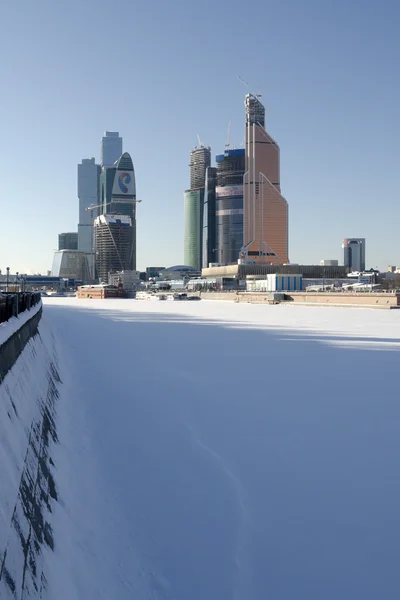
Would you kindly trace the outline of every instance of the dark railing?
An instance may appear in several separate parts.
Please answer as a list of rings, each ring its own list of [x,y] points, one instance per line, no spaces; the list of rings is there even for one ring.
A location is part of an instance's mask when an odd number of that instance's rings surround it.
[[[8,321],[11,317],[16,316],[41,302],[41,296],[40,292],[3,293],[0,292],[0,323]]]

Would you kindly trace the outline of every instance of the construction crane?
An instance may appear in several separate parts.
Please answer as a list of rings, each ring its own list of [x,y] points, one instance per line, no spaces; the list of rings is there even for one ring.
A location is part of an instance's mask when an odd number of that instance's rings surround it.
[[[93,212],[94,210],[112,205],[113,203],[126,204],[135,204],[140,203],[143,201],[134,199],[132,200],[128,200],[118,198],[116,200],[105,203],[95,205],[93,204],[85,208],[85,211],[90,211],[91,217],[91,256],[92,258],[90,268],[91,266],[91,272],[92,282],[95,278],[95,264],[93,248],[94,244],[93,243]]]
[[[248,88],[250,95],[257,99],[262,97],[262,93],[255,94],[251,92],[250,87],[247,83],[248,82],[244,81],[242,77],[238,76],[238,79]]]
[[[204,146],[202,141],[198,133],[197,136],[199,147],[203,147]]]
[[[231,131],[231,121],[229,121],[228,126],[227,137],[226,141],[225,146],[227,149],[231,147],[230,141]]]

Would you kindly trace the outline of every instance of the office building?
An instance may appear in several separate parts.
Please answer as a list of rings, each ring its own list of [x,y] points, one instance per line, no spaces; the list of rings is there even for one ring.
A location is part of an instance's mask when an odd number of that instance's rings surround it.
[[[100,283],[108,283],[110,273],[125,271],[133,271],[132,266],[133,258],[132,254],[133,248],[133,240],[134,236],[131,217],[127,215],[115,214],[103,214],[95,218],[94,225],[95,248],[96,260],[96,269],[98,278]]]
[[[60,233],[58,236],[58,250],[78,250],[78,232],[67,232],[65,233]]]
[[[184,264],[197,270],[201,270],[202,264],[202,238],[203,224],[204,196],[205,190],[202,188],[194,190],[186,190],[184,193]]]
[[[121,137],[119,137],[119,132],[106,131],[103,136],[101,140],[100,149],[100,163],[102,168],[108,168],[113,167],[114,163],[122,156],[123,152],[123,141]]]
[[[320,265],[323,266],[338,266],[338,260],[334,259],[324,259],[320,261]]]
[[[132,247],[129,254],[131,258],[129,266],[124,268],[127,270],[136,270],[136,264],[136,192],[135,175],[133,163],[130,154],[126,152],[119,159],[112,168],[104,168],[101,173],[100,178],[100,214],[111,214],[124,215],[130,217],[131,223]],[[121,267],[117,270],[124,270]]]
[[[97,206],[99,203],[99,180],[101,169],[100,165],[97,165],[94,158],[82,159],[82,163],[78,165],[78,187],[79,209],[78,240],[78,250],[87,254],[90,269],[92,269],[91,263],[92,259],[93,238],[92,227],[93,219],[96,215],[95,211],[85,210],[91,206]]]
[[[344,262],[344,266],[348,268],[350,272],[355,272],[353,271],[361,272],[365,270],[365,238],[344,238],[342,245]]]
[[[74,279],[86,283],[89,279],[89,270],[88,257],[87,253],[78,250],[64,249],[55,252],[54,255],[51,273],[51,277]]]
[[[191,150],[190,155],[190,189],[184,192],[184,260],[185,264],[194,268],[200,270],[202,266],[203,250],[203,220],[206,177],[207,170],[211,165],[211,148],[201,145]]]
[[[259,264],[284,264],[289,262],[288,255],[288,203],[281,193],[280,182],[280,150],[278,145],[265,130],[265,110],[258,97],[248,93],[245,98],[246,116],[246,144],[244,186],[244,244],[241,259]]]
[[[216,157],[217,168],[216,206],[215,218],[216,224],[216,262],[223,265],[237,263],[243,243],[243,178],[245,170],[245,149],[227,149],[223,154]]]
[[[202,260],[202,267],[205,268],[211,263],[216,262],[217,249],[216,240],[216,224],[215,220],[216,216],[216,193],[217,171],[216,167],[207,167],[205,178],[204,204],[203,211],[203,220],[202,227],[203,231],[202,236],[203,253]]]

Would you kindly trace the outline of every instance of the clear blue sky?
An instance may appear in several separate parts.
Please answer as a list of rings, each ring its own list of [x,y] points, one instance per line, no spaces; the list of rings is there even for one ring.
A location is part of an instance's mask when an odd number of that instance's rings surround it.
[[[232,121],[231,141],[239,146],[244,138],[244,97],[246,89],[236,76],[241,75],[255,91],[262,90],[268,130],[281,146],[281,188],[290,205],[290,261],[315,264],[322,258],[342,259],[341,240],[349,236],[367,237],[367,266],[400,264],[399,142],[400,136],[400,30],[400,4],[395,0],[254,0],[250,5],[242,0],[170,0],[112,0],[25,0],[3,3],[0,12],[1,87],[0,104],[1,119],[0,168],[1,177],[0,268],[43,273],[50,269],[58,232],[76,230],[78,218],[76,187],[77,163],[84,157],[99,156],[99,142],[104,130],[118,130],[124,138],[124,150],[130,151],[135,165],[138,196],[145,201],[138,207],[138,267],[183,263],[183,192],[189,185],[189,151],[197,142],[196,133],[212,148],[213,157],[224,149],[228,121]]]

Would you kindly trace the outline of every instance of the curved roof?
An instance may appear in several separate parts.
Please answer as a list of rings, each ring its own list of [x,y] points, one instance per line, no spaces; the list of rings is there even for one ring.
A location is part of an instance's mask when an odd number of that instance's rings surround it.
[[[181,265],[174,265],[176,266],[172,266],[164,270],[171,271],[196,271],[198,270],[192,267],[193,266]]]
[[[134,170],[132,159],[129,153],[126,152],[116,161],[115,165],[118,170]]]

